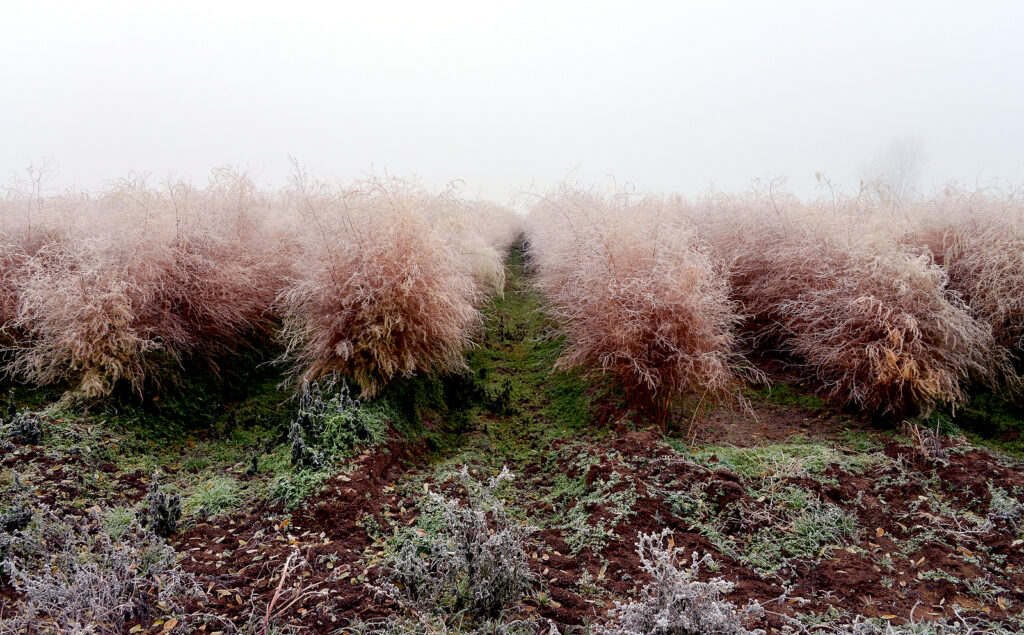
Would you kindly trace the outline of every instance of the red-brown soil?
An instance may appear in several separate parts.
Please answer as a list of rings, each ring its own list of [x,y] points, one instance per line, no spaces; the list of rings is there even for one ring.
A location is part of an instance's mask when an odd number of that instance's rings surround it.
[[[715,574],[737,583],[730,600],[742,606],[747,600],[760,600],[769,610],[765,626],[781,627],[779,614],[822,613],[833,607],[868,617],[920,618],[950,616],[954,604],[998,620],[1011,614],[1007,609],[1024,601],[1024,555],[1016,541],[1019,532],[1000,520],[983,533],[943,534],[942,541],[926,541],[908,551],[904,546],[916,529],[956,522],[917,500],[924,494],[923,484],[912,482],[896,487],[877,487],[892,466],[886,462],[857,475],[832,466],[818,479],[803,477],[784,480],[856,514],[861,529],[859,538],[818,561],[796,561],[791,577],[765,576],[716,549],[710,540],[675,514],[653,487],[704,484],[711,504],[720,510],[740,503],[756,511],[759,503],[747,494],[741,476],[727,470],[701,467],[672,452],[652,431],[636,431],[614,437],[588,448],[598,460],[583,477],[587,482],[607,481],[615,471],[637,486],[637,497],[630,514],[613,528],[618,536],[597,553],[587,546],[574,555],[558,529],[538,531],[528,551],[532,569],[548,590],[549,602],[527,601],[522,616],[537,615],[564,627],[602,620],[617,599],[629,598],[646,579],[635,550],[637,535],[671,529],[675,545],[689,552],[712,553],[722,569]],[[387,454],[360,457],[356,471],[333,479],[324,491],[285,524],[282,510],[266,506],[235,517],[198,525],[173,541],[186,556],[182,566],[197,575],[208,595],[188,608],[220,615],[239,625],[264,614],[274,595],[285,560],[295,552],[304,564],[292,568],[272,613],[277,623],[303,626],[313,632],[330,632],[352,618],[371,619],[398,609],[374,589],[382,571],[373,565],[374,541],[367,533],[365,519],[372,516],[382,532],[417,521],[417,499],[398,497],[394,483],[416,466],[403,461],[414,454],[393,444]],[[923,456],[912,446],[891,442],[883,449],[886,456],[905,461],[911,473],[934,475],[942,485],[940,495],[957,510],[984,515],[988,512],[990,482],[1008,491],[1024,487],[1024,474],[978,448],[950,454],[945,465]],[[986,577],[1004,590],[1000,600],[984,601],[965,592],[963,586],[921,575],[927,571],[942,571],[963,581]],[[509,466],[521,475],[520,487],[543,489],[546,476],[542,465]],[[578,581],[587,571],[600,591],[589,596],[581,591]],[[884,571],[878,563],[884,553],[892,554],[892,570]],[[593,521],[612,517],[606,509],[591,510]],[[647,457],[646,465],[638,470],[628,457]],[[991,557],[1005,558],[1000,568],[989,567]],[[735,527],[735,539],[755,528]]]

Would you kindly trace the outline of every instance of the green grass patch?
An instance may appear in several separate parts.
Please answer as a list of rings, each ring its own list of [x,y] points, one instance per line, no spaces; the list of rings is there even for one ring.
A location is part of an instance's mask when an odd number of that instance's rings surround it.
[[[217,476],[207,480],[196,483],[192,490],[184,500],[183,509],[186,516],[197,516],[201,518],[213,517],[232,512],[240,506],[244,499],[241,486],[237,479],[226,476]]]
[[[771,478],[782,478],[819,475],[833,466],[846,471],[857,473],[862,472],[884,459],[879,453],[843,452],[833,446],[822,443],[797,441],[789,443],[747,448],[727,446],[715,446],[703,448],[690,455],[693,460],[712,469],[725,468],[749,479],[761,480]]]
[[[133,521],[136,517],[136,512],[133,508],[127,507],[113,507],[105,510],[102,520],[102,529],[113,541],[119,541],[129,529]]]
[[[601,434],[593,428],[595,402],[612,397],[611,383],[601,378],[588,378],[577,372],[556,371],[552,367],[564,348],[564,340],[557,327],[543,311],[543,299],[525,273],[529,262],[522,244],[512,248],[507,259],[506,286],[503,295],[494,297],[483,310],[486,319],[480,345],[469,353],[467,360],[473,376],[480,382],[482,398],[474,427],[481,434],[467,442],[477,448],[460,448],[494,465],[542,460],[554,440],[578,435],[585,430],[589,434]]]

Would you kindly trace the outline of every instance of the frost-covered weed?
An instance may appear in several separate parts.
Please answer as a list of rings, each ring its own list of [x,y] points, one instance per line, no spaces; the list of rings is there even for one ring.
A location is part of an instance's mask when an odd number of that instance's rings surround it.
[[[989,517],[998,520],[1003,520],[1009,523],[1014,527],[1020,527],[1024,522],[1024,504],[1018,498],[1001,488],[989,483],[989,488],[991,497]]]
[[[299,508],[306,499],[320,490],[330,475],[329,470],[302,469],[295,471],[287,471],[272,479],[268,486],[272,499],[281,503],[290,511]]]
[[[319,447],[324,428],[323,419],[329,406],[323,395],[320,384],[304,382],[296,416],[290,423],[288,437],[291,450],[291,460],[293,467],[318,469],[324,467],[324,457]]]
[[[224,476],[217,476],[207,481],[196,489],[183,503],[183,507],[187,515],[195,515],[201,518],[213,517],[227,513],[238,507],[242,501],[241,484],[235,478]]]
[[[6,510],[0,516],[0,572],[11,578],[14,571],[14,562],[12,558],[17,547],[18,534],[26,528],[32,520],[33,512],[23,493],[19,492]],[[0,578],[0,585],[4,582]]]
[[[123,633],[130,622],[151,620],[158,614],[181,613],[180,601],[187,595],[201,592],[191,575],[182,571],[173,548],[136,521],[131,521],[117,541],[104,531],[94,531],[104,521],[98,512],[86,518],[61,518],[45,509],[36,515],[34,522],[13,534],[13,546],[4,568],[20,598],[13,607],[14,612],[5,611],[0,623],[0,633],[45,632],[80,633]]]
[[[460,476],[468,495],[468,503],[434,492],[430,492],[430,504],[435,508],[431,513],[440,519],[438,533],[418,538],[414,536],[404,542],[391,562],[391,571],[382,591],[416,613],[440,617],[446,620],[496,620],[523,600],[533,587],[534,579],[527,562],[525,544],[531,529],[518,524],[511,519],[496,492],[502,483],[513,478],[507,468],[485,483],[475,480],[464,467]]]
[[[1022,624],[1018,623],[1014,625],[1005,624],[1001,625],[977,618],[964,618],[957,613],[954,619],[941,618],[935,621],[912,621],[902,624],[882,623],[859,616],[850,624],[832,629],[837,635],[1019,635]]]
[[[653,583],[643,589],[638,599],[628,603],[618,603],[610,613],[610,622],[597,630],[602,635],[764,635],[764,630],[748,630],[744,624],[750,619],[761,617],[764,612],[759,603],[753,601],[741,608],[723,598],[733,589],[734,584],[718,577],[704,583],[697,579],[702,565],[710,567],[713,563],[709,553],[702,558],[693,552],[690,567],[682,565],[683,550],[666,541],[671,531],[665,530],[658,534],[640,535],[637,544],[642,570],[653,578]]]
[[[329,475],[330,468],[337,458],[352,455],[357,448],[378,445],[386,439],[391,424],[397,418],[384,400],[366,404],[352,398],[347,384],[331,380],[303,384],[297,414],[290,424],[288,436],[291,470],[286,470],[271,480],[270,489],[273,497],[291,509],[298,507],[306,497],[316,492]]]
[[[354,635],[535,635],[539,633],[547,635],[560,635],[559,629],[551,622],[542,623],[537,620],[483,621],[470,627],[463,624],[450,625],[440,618],[422,615],[418,618],[394,616],[381,620],[356,620],[346,625],[345,632]]]
[[[572,556],[589,547],[595,553],[602,551],[609,541],[620,539],[614,528],[634,514],[634,507],[638,497],[636,480],[626,471],[615,470],[606,478],[589,476],[591,467],[599,461],[598,457],[587,455],[578,455],[569,459],[580,474],[574,478],[559,474],[549,495],[545,500],[555,508],[556,514],[552,520],[567,544]],[[550,465],[562,458],[558,456],[552,458]]]
[[[381,442],[386,435],[390,418],[386,406],[376,403],[364,406],[359,401],[352,398],[347,384],[342,383],[337,391],[329,397],[324,393],[332,387],[334,382],[329,382],[326,387],[316,383],[303,385],[297,416],[290,424],[289,433],[292,465],[297,468],[323,469],[336,457],[349,454],[358,446],[374,445]]]
[[[35,413],[24,410],[13,415],[10,420],[9,425],[9,436],[20,443],[26,445],[37,445],[41,443],[43,438],[43,428],[40,416]]]

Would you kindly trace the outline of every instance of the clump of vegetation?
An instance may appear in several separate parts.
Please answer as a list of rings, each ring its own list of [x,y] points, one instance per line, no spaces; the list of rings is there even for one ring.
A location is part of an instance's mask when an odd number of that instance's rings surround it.
[[[10,438],[22,444],[29,445],[37,445],[41,443],[43,439],[44,433],[42,421],[42,417],[36,413],[31,412],[27,410],[22,410],[11,417],[8,423]]]
[[[0,407],[0,423],[13,418],[17,414],[18,410],[13,388],[11,388],[4,397],[4,403],[2,407]]]
[[[9,506],[0,516],[0,572],[12,577],[14,573],[14,564],[10,558],[15,547],[15,543],[20,532],[26,529],[34,518],[34,511],[20,491]]]
[[[117,541],[121,540],[131,529],[134,523],[138,522],[138,515],[129,507],[113,507],[106,510],[102,518],[102,529],[112,540]]]
[[[835,546],[848,544],[856,537],[858,528],[856,517],[838,506],[809,497],[801,490],[789,489],[762,509],[738,509],[738,523],[749,531],[769,518],[769,525],[754,531],[748,545],[741,546],[737,543],[724,547],[726,552],[737,550],[742,554],[739,559],[760,570],[773,572],[787,564],[789,559],[815,559],[831,553]]]
[[[213,517],[230,512],[239,506],[242,499],[239,489],[239,483],[236,479],[225,476],[216,476],[199,486],[186,500],[182,505],[187,513],[196,515],[201,518]]]
[[[434,199],[432,204],[425,210],[433,226],[455,249],[464,262],[463,267],[472,274],[481,293],[499,295],[503,293],[505,281],[504,257],[519,233],[517,218],[514,212],[504,207],[484,201],[469,201],[458,198],[450,188]]]
[[[288,439],[290,447],[291,465],[297,469],[309,468],[321,470],[324,466],[324,461],[321,453],[306,438],[315,437],[318,431],[314,428],[303,429],[302,418],[296,418],[289,424]]]
[[[854,542],[858,535],[859,526],[855,515],[830,502],[824,502],[806,490],[792,486],[783,487],[774,492],[772,486],[753,491],[755,501],[731,503],[719,511],[708,500],[707,491],[695,484],[689,491],[674,491],[666,497],[674,513],[688,520],[723,553],[752,568],[763,576],[777,574],[786,567],[792,567],[794,560],[814,560],[829,556],[836,547]]]
[[[323,398],[319,384],[315,383],[311,386],[308,382],[304,382],[296,417],[289,423],[288,439],[290,446],[291,465],[297,469],[306,468],[321,469],[325,462],[323,452],[320,447],[324,429],[323,417],[329,407]]]
[[[140,518],[141,525],[156,535],[165,538],[174,535],[177,531],[178,523],[182,514],[180,495],[174,494],[169,495],[160,489],[158,477],[160,473],[155,473],[152,479],[149,490],[144,502],[145,506]]]
[[[830,394],[882,415],[899,417],[917,410],[927,411],[939,404],[956,405],[964,401],[966,383],[973,377],[992,376],[991,350],[995,343],[989,326],[977,320],[957,294],[950,292],[948,273],[928,256],[899,241],[899,225],[880,210],[876,201],[866,196],[807,204],[771,191],[765,197],[733,204],[709,204],[708,232],[729,269],[734,294],[751,317],[746,324],[758,340],[792,355]]]
[[[695,457],[700,463],[730,470],[742,477],[747,495],[720,508],[709,502],[707,488],[699,484],[691,485],[689,489],[674,489],[665,497],[675,513],[691,522],[722,552],[753,568],[763,575],[774,574],[793,565],[793,560],[813,560],[827,556],[834,548],[856,541],[860,528],[856,514],[822,498],[812,491],[793,483],[792,479],[809,478],[825,482],[831,478],[824,475],[830,469],[861,473],[885,460],[882,454],[845,454],[830,446],[814,443],[790,443],[752,448],[719,447],[698,452]]]
[[[939,196],[907,205],[913,224],[904,240],[909,243],[927,249],[945,270],[949,279],[949,288],[965,300],[973,316],[991,327],[997,346],[992,350],[993,362],[999,370],[1009,370],[1004,376],[1005,387],[1015,390],[1020,388],[1021,377],[1002,363],[1001,355],[1019,358],[1024,349],[1024,221],[1024,201],[1019,190],[1008,193],[991,188],[973,192],[949,185]]]
[[[744,477],[762,482],[770,480],[777,482],[790,477],[819,475],[834,466],[840,469],[856,473],[862,472],[884,460],[885,456],[878,452],[862,453],[845,453],[828,444],[803,441],[795,439],[787,443],[745,448],[722,446],[706,448],[696,453],[693,458],[705,466],[727,468]]]
[[[280,474],[269,483],[269,490],[273,499],[282,504],[289,510],[293,510],[301,506],[306,499],[320,490],[329,476],[328,470],[301,469],[295,471],[289,470]]]
[[[277,305],[285,321],[281,336],[288,349],[281,359],[293,365],[293,378],[311,382],[335,373],[356,382],[364,399],[373,396],[396,377],[407,377],[417,372],[458,371],[466,367],[463,357],[482,318],[474,305],[482,298],[468,262],[431,222],[430,209],[442,202],[412,183],[395,180],[368,180],[336,193],[298,173],[290,191],[313,229],[304,250],[309,263],[278,296]]]
[[[1017,491],[1015,496],[1001,488],[989,483],[990,499],[989,517],[995,520],[1005,521],[1015,528],[1024,527],[1024,503],[1021,499],[1021,492]]]
[[[621,538],[615,531],[618,525],[635,514],[634,507],[638,498],[637,483],[626,464],[613,471],[606,478],[597,474],[592,468],[603,461],[613,461],[612,457],[595,456],[585,452],[552,452],[548,457],[548,467],[555,475],[551,490],[544,498],[544,502],[551,505],[554,512],[550,526],[558,529],[569,548],[569,552],[574,555],[587,548],[596,553],[602,552],[609,542]]]
[[[536,619],[498,620],[486,620],[470,626],[465,624],[449,625],[443,621],[424,615],[418,618],[394,615],[381,620],[368,620],[356,619],[346,625],[345,631],[354,635],[536,635],[539,629],[545,626],[547,635],[561,635],[557,627],[550,619],[546,623]]]
[[[890,622],[858,616],[852,623],[831,627],[830,630],[840,635],[1018,635],[1022,624],[1014,619],[1012,624],[999,623],[980,618],[968,618],[961,615],[959,610],[954,610],[955,618],[939,618],[933,621],[929,620],[913,621],[897,625]]]
[[[137,176],[118,180],[102,192],[43,196],[38,178],[29,193],[13,188],[0,202],[0,344],[4,349],[2,372],[40,385],[65,383],[88,400],[105,397],[124,386],[146,398],[180,377],[182,364],[213,368],[254,342],[266,342],[283,319],[281,338],[288,347],[283,359],[294,363],[293,376],[311,381],[338,371],[356,382],[368,397],[392,379],[416,372],[462,368],[462,356],[481,317],[473,305],[488,291],[501,289],[501,255],[513,238],[514,214],[496,205],[462,201],[450,191],[434,196],[415,184],[394,179],[360,181],[340,191],[310,182],[298,169],[292,187],[280,192],[261,191],[247,174],[225,168],[214,170],[207,187],[196,187],[184,180],[169,180],[156,188]]]
[[[182,571],[174,550],[164,541],[133,520],[117,540],[106,533],[92,531],[102,521],[99,516],[61,519],[51,512],[43,510],[32,525],[18,532],[12,563],[5,563],[13,585],[19,595],[13,615],[4,615],[0,630],[17,633],[26,632],[123,633],[131,622],[148,623],[156,614],[181,613],[181,602],[187,595],[202,593],[192,576]]]
[[[680,214],[677,201],[654,197],[632,198],[625,192],[609,195],[593,194],[564,185],[544,197],[531,213],[531,256],[537,266],[537,282],[549,302],[549,311],[562,323],[568,335],[568,346],[555,365],[562,368],[579,367],[612,374],[630,395],[634,403],[653,414],[664,425],[672,401],[684,393],[693,392],[703,399],[727,396],[738,372],[744,367],[735,333],[739,322],[738,305],[730,298],[728,281],[695,228]]]
[[[33,513],[31,509],[24,501],[19,499],[14,502],[7,510],[0,515],[0,530],[8,534],[12,534],[25,528],[31,521],[33,517]]]
[[[618,603],[610,613],[609,623],[598,629],[603,635],[630,635],[640,633],[647,635],[703,635],[709,633],[725,635],[764,635],[764,629],[748,630],[745,625],[749,620],[761,617],[765,610],[754,600],[741,609],[723,597],[733,590],[734,584],[721,578],[715,578],[707,582],[698,581],[698,575],[702,566],[715,568],[709,553],[701,558],[694,552],[689,567],[684,566],[684,551],[666,540],[672,534],[668,529],[658,534],[639,535],[637,549],[643,571],[653,578],[652,584],[643,588],[638,599],[627,603]]]
[[[304,383],[296,415],[289,424],[288,439],[288,459],[291,469],[281,469],[270,485],[272,496],[292,510],[306,498],[317,491],[329,475],[330,469],[339,458],[351,456],[356,449],[379,445],[386,439],[390,429],[401,419],[387,398],[364,404],[352,398],[347,383],[328,380],[322,382]]]
[[[505,507],[496,490],[513,476],[506,468],[485,483],[477,481],[464,467],[459,477],[468,497],[466,502],[434,492],[430,493],[435,532],[422,537],[410,535],[390,561],[390,574],[381,591],[417,613],[434,616],[449,624],[479,620],[496,620],[519,605],[536,583],[527,563],[525,547],[527,537],[531,530],[516,523],[507,515]]]
[[[343,383],[329,396],[325,395],[325,385],[304,383],[296,416],[289,425],[289,440],[293,467],[321,469],[337,456],[347,455],[358,446],[374,445],[382,441],[390,424],[386,404],[375,403],[364,406],[359,401],[352,398],[347,384]],[[337,383],[327,381],[326,389],[330,394]]]
[[[214,171],[208,187],[201,190],[182,180],[155,189],[139,178],[121,179],[103,193],[41,197],[31,215],[11,215],[5,233],[16,242],[39,242],[30,237],[40,231],[56,236],[23,253],[6,296],[17,303],[7,326],[19,334],[5,370],[39,385],[67,381],[86,399],[107,396],[122,381],[140,395],[148,385],[165,380],[176,364],[188,358],[213,364],[219,355],[232,351],[243,337],[268,330],[272,316],[268,310],[289,268],[287,235],[271,225],[270,210],[247,175],[223,169]]]

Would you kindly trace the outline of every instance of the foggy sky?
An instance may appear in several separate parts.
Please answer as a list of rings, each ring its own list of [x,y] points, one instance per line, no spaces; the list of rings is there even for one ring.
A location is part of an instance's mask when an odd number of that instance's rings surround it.
[[[711,185],[729,191],[747,188],[752,180],[788,176],[790,188],[805,196],[815,196],[815,171],[851,190],[867,165],[894,138],[913,135],[923,141],[920,187],[927,189],[953,178],[972,185],[995,178],[1024,183],[1024,2],[863,2],[642,3],[558,2],[357,2],[260,4],[251,0],[223,2],[5,2],[0,15],[0,182],[7,183],[29,163],[53,157],[52,187],[92,188],[133,171],[151,173],[154,183],[173,173],[203,183],[211,167],[230,164],[250,169],[268,187],[285,184],[289,154],[320,175],[348,180],[370,172],[420,176],[429,186],[463,178],[466,192],[505,202],[520,189],[543,190],[568,175],[592,183],[611,175],[638,188],[696,195]]]

